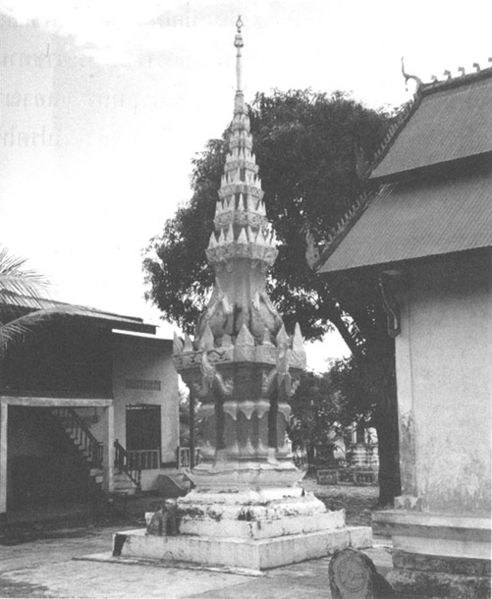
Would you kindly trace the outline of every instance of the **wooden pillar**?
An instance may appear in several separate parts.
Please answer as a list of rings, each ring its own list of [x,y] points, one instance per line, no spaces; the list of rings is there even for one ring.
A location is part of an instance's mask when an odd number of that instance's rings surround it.
[[[8,430],[8,403],[2,401],[0,404],[0,514],[6,513],[7,509],[7,465],[8,438],[7,434]]]
[[[114,409],[112,405],[104,408],[103,421],[104,428],[103,435],[103,478],[102,487],[105,492],[110,493],[114,491]]]

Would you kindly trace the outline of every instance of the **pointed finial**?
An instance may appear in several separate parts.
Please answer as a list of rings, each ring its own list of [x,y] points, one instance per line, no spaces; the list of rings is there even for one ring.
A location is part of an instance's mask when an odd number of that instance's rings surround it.
[[[277,334],[276,339],[277,343],[277,347],[287,346],[289,340],[288,336],[286,332],[285,326],[282,322],[282,325],[280,329]]]
[[[237,32],[240,36],[241,33],[241,30],[243,26],[243,24],[241,15],[238,15],[238,17],[236,23]]]
[[[247,345],[254,346],[254,338],[247,326],[246,323],[243,323],[238,335],[236,339],[236,345],[241,346]]]
[[[242,81],[241,74],[242,76],[241,67],[241,49],[244,45],[241,30],[243,26],[241,15],[239,15],[236,24],[237,32],[235,37],[234,44],[237,50],[236,55],[236,87],[238,93],[242,90]]]
[[[214,336],[212,331],[208,322],[207,323],[199,341],[199,349],[204,350],[208,350],[213,349],[214,345]]]

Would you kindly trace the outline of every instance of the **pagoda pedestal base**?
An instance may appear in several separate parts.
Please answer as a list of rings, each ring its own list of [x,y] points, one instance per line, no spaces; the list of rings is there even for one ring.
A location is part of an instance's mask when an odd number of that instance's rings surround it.
[[[118,533],[114,535],[113,556],[149,559],[176,565],[185,564],[259,571],[325,556],[345,547],[364,548],[372,545],[371,529],[367,527],[345,527],[345,510],[327,511],[323,503],[300,488],[273,488],[260,491],[212,492],[194,491],[177,502],[181,516],[180,534],[176,536],[159,536],[147,534],[145,529]]]
[[[484,518],[413,512],[405,510],[390,510],[373,513],[373,522],[383,526],[391,533],[393,544],[393,570],[386,576],[396,592],[422,599],[427,597],[449,599],[485,599],[490,597],[491,548],[490,539],[490,519]]]

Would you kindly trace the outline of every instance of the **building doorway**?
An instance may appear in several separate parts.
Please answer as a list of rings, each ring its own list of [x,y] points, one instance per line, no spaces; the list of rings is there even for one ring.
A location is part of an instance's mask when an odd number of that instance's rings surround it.
[[[142,469],[149,469],[158,468],[160,463],[161,441],[161,406],[149,404],[137,404],[126,406],[126,448],[131,460],[132,464]]]

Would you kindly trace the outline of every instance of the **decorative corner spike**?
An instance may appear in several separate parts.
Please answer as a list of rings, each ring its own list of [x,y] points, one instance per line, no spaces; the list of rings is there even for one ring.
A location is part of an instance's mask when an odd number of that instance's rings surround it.
[[[213,333],[208,323],[207,323],[201,336],[199,342],[199,350],[209,350],[213,349],[214,345],[214,338]]]
[[[215,234],[215,232],[212,232],[210,238],[208,246],[209,249],[215,248],[217,245],[217,240]]]
[[[183,350],[184,344],[182,340],[177,334],[178,333],[174,332],[173,341],[173,354],[178,354],[182,352]]]
[[[295,328],[293,339],[293,343],[292,347],[294,351],[303,352],[304,352],[304,341],[299,323],[296,323]]]
[[[465,68],[463,67],[458,67],[458,71],[460,74],[460,76],[464,76],[465,74]]]
[[[225,243],[232,243],[234,240],[234,234],[233,227],[232,223],[230,223],[225,236]]]
[[[267,327],[265,326],[264,325],[263,333],[262,344],[271,346],[273,345],[271,339],[270,333]]]
[[[229,348],[233,346],[231,336],[227,334],[224,334],[222,338],[222,347],[225,348]]]
[[[474,68],[476,72],[480,72],[481,68],[480,69],[480,64],[476,62],[474,63],[473,64],[473,68]]]
[[[185,334],[184,339],[184,346],[183,351],[186,352],[190,352],[194,351],[193,346],[191,339],[188,334]]]
[[[245,345],[254,346],[254,338],[244,322],[236,339],[236,345],[244,346]]]
[[[276,337],[277,347],[280,347],[287,346],[289,341],[289,338],[286,331],[285,326],[282,322],[282,325]]]
[[[445,70],[443,74],[446,78],[447,80],[451,79],[451,72],[449,70]]]
[[[246,244],[248,243],[248,239],[246,233],[246,228],[244,227],[242,227],[239,235],[237,241],[238,244]]]

